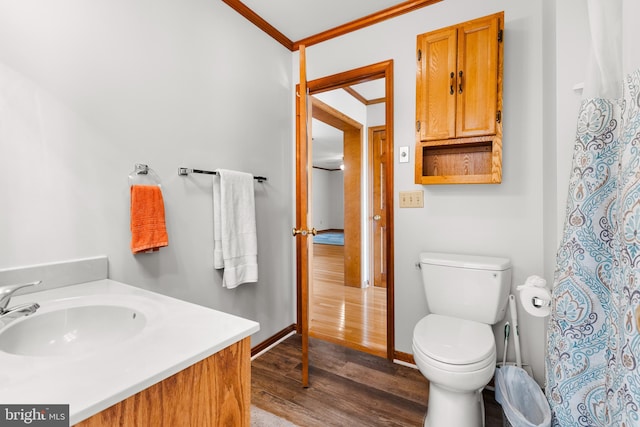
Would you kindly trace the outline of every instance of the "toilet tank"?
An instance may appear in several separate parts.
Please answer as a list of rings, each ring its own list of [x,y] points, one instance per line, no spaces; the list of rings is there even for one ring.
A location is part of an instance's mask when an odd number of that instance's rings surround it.
[[[479,322],[492,325],[502,320],[505,314],[511,286],[511,264],[509,259],[496,257],[435,253],[420,253],[420,263],[425,294],[430,313],[450,316]]]

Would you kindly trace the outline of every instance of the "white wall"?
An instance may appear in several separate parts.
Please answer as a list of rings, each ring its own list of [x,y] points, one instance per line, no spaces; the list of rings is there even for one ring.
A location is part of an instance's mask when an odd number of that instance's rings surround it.
[[[292,254],[292,162],[291,53],[221,2],[202,0],[179,2],[164,0],[58,0],[0,1],[0,233],[0,269],[102,254],[108,255],[110,278],[260,321],[262,330],[252,338],[255,345],[294,322],[294,284],[290,261]],[[211,179],[204,175],[177,177],[178,166],[208,169],[223,168],[242,170],[269,177],[265,184],[256,184],[256,203],[260,281],[231,290],[222,289],[220,272],[212,270]],[[162,179],[170,246],[157,253],[133,256],[129,249],[129,198],[127,176],[137,162],[148,163]]]
[[[336,229],[344,229],[344,175],[341,170],[335,171],[313,168],[312,214],[314,227],[319,230]]]
[[[367,124],[369,127],[376,126],[384,125],[386,120],[385,113],[386,115],[386,103],[378,103],[367,106]]]
[[[396,350],[411,353],[413,325],[427,312],[419,271],[414,266],[421,251],[435,251],[508,256],[513,262],[513,290],[530,275],[539,274],[551,281],[552,271],[544,269],[543,208],[545,203],[556,204],[555,195],[548,201],[541,186],[546,167],[556,166],[543,164],[543,92],[548,91],[543,82],[543,7],[539,2],[495,0],[479,2],[464,0],[449,0],[350,34],[307,48],[308,80],[390,59],[394,60],[394,142],[396,147],[409,145],[413,154],[415,114],[415,48],[417,34],[505,10],[504,121],[503,182],[499,185],[421,186],[414,184],[414,159],[409,163],[395,163],[395,317]],[[524,361],[533,366],[536,379],[541,382],[544,376],[545,320],[527,316],[520,307],[520,328]],[[425,207],[421,209],[399,209],[397,201],[398,190],[424,189]],[[496,326],[498,354],[502,353],[503,322]],[[298,59],[294,54],[293,67],[296,76]],[[508,357],[514,360],[513,349]]]
[[[256,344],[293,322],[294,286],[292,277],[293,241],[289,236],[293,220],[293,75],[297,76],[297,54],[293,55],[222,3],[199,0],[184,2],[128,0],[0,1],[0,268],[103,254],[109,255],[111,278],[258,320],[263,328],[253,339]],[[414,145],[415,97],[415,35],[499,11],[505,10],[504,152],[502,185],[417,186],[413,182],[413,162],[395,165],[395,190],[424,189],[425,209],[401,209],[395,208],[396,350],[411,353],[412,326],[427,312],[418,270],[413,267],[420,251],[428,250],[510,256],[514,265],[514,288],[530,274],[539,274],[551,281],[554,267],[550,261],[561,230],[578,99],[571,87],[580,80],[584,40],[576,36],[586,13],[580,0],[530,2],[523,0],[449,0],[307,49],[309,80],[389,59],[394,59],[395,146]],[[220,288],[220,274],[211,270],[210,184],[206,176],[177,177],[177,166],[239,169],[270,177],[267,183],[256,186],[259,244],[260,283],[228,291]],[[129,248],[127,176],[136,161],[150,164],[162,178],[171,246],[155,254],[132,257]],[[543,377],[544,321],[527,316],[520,310],[524,360],[533,365],[538,381]],[[502,349],[502,324],[495,327],[499,355]],[[557,47],[548,27],[553,18],[558,41]],[[551,103],[557,114],[544,113]]]
[[[328,178],[329,194],[328,202],[331,206],[329,213],[329,228],[336,229],[344,229],[344,172],[340,170],[340,171],[331,171]]]

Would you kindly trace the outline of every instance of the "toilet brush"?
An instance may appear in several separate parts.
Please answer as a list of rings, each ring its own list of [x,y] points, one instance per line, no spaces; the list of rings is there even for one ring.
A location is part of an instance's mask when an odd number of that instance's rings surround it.
[[[508,343],[510,332],[510,324],[508,321],[505,323],[504,330],[504,346],[503,355],[502,366],[506,366],[506,359],[507,355]]]
[[[509,297],[509,303],[510,309],[511,319],[513,323],[514,331],[514,340],[516,356],[516,367],[522,367],[521,352],[520,348],[519,335],[519,331],[517,315],[516,304],[515,296],[512,293]]]

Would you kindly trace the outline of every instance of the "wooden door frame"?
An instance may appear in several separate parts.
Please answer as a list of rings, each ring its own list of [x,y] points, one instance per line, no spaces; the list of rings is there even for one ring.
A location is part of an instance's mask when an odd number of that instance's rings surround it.
[[[387,135],[387,157],[388,171],[385,181],[385,200],[388,207],[386,221],[388,228],[388,238],[386,246],[387,254],[387,335],[387,359],[393,360],[395,355],[395,321],[394,298],[394,211],[393,198],[394,156],[393,131],[394,127],[393,118],[393,59],[306,82],[307,91],[311,95],[383,78],[385,79],[385,123]],[[297,283],[296,283],[298,331],[302,330],[300,323],[304,315],[302,308],[302,284],[301,271],[297,269]],[[301,178],[297,172],[296,177],[296,217],[299,218],[301,214]],[[296,251],[296,262],[298,268],[301,264],[300,251]],[[296,137],[296,152],[300,153],[301,141]],[[297,97],[296,108],[299,112],[300,97]],[[296,135],[299,135],[299,122],[296,121]],[[296,170],[301,158],[298,153]],[[309,295],[304,291],[307,299]]]

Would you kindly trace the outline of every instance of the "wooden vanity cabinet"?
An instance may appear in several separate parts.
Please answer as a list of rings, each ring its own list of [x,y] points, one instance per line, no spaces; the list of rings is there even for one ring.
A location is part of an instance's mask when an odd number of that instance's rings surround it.
[[[503,52],[502,39],[504,18],[502,12],[417,36],[416,120],[416,183],[423,184],[458,183],[501,183],[502,131],[502,64]]]
[[[250,427],[251,382],[250,345],[250,338],[247,337],[200,361],[164,380],[74,425],[74,427],[108,427],[119,426],[152,427]]]

